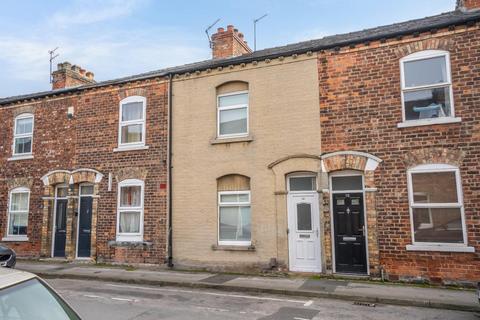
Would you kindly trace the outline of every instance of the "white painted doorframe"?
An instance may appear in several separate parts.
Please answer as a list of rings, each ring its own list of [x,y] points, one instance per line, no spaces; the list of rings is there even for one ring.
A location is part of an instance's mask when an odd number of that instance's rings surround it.
[[[289,270],[299,272],[321,272],[321,257],[320,234],[319,198],[316,190],[314,191],[289,192],[287,197],[288,233],[289,255]],[[310,204],[311,214],[311,230],[298,230],[297,215],[297,204]]]

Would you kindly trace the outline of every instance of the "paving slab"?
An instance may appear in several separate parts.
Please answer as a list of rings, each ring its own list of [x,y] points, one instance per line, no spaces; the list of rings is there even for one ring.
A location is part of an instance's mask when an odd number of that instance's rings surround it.
[[[233,286],[244,287],[252,287],[266,289],[275,289],[292,290],[296,290],[305,283],[305,279],[292,278],[281,278],[263,277],[245,276],[241,276],[243,277],[238,277],[230,281],[226,284]]]
[[[199,281],[204,282],[218,284],[222,284],[226,282],[230,281],[239,277],[238,275],[222,274],[215,274],[217,275],[210,276]]]
[[[480,305],[474,290],[457,290],[441,288],[427,288],[414,286],[394,284],[381,284],[363,281],[332,279],[316,279],[296,277],[251,276],[201,272],[190,272],[170,270],[133,269],[88,265],[80,265],[73,263],[33,263],[26,261],[17,262],[17,268],[23,270],[35,273],[45,278],[64,278],[148,284],[161,286],[170,285],[197,288],[208,288],[229,291],[237,291],[279,294],[296,296],[340,299],[350,301],[449,309],[480,312]]]

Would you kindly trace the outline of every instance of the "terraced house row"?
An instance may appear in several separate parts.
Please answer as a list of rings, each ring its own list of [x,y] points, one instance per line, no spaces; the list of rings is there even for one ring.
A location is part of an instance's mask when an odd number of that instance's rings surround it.
[[[238,271],[260,270],[367,275],[395,280],[466,284],[480,280],[480,0],[459,0],[455,11],[402,23],[252,52],[241,33],[231,25],[212,36],[213,59],[105,82],[95,82],[93,73],[68,63],[58,64],[51,91],[0,99],[0,180],[0,235],[2,243],[14,248],[20,256],[121,263],[142,263],[191,268]]]

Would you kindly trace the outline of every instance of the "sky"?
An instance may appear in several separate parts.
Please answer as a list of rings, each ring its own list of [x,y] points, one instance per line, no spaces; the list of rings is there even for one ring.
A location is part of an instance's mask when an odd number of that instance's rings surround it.
[[[1,0],[0,9],[0,97],[4,97],[41,91],[49,90],[49,50],[58,47],[59,56],[54,62],[54,70],[57,63],[68,61],[94,73],[97,82],[202,60],[208,59],[212,56],[204,30],[219,17],[220,21],[213,29],[231,24],[245,34],[246,40],[253,46],[253,19],[268,13],[266,17],[257,24],[257,50],[337,34],[429,16],[453,10],[455,6],[455,0],[234,0],[196,0],[51,0],[47,1],[29,0]]]

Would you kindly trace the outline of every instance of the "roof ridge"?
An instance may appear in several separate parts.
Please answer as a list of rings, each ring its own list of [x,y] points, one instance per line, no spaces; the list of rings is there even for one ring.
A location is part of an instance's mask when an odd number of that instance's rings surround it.
[[[321,38],[302,41],[275,47],[267,48],[240,56],[217,59],[211,59],[175,66],[99,82],[71,88],[58,89],[22,95],[0,98],[0,105],[22,100],[43,97],[49,95],[78,91],[86,89],[134,81],[163,76],[174,73],[183,73],[212,68],[245,62],[250,62],[259,59],[271,58],[298,53],[304,53],[310,51],[315,51],[357,43],[390,37],[393,37],[398,34],[409,34],[430,29],[444,27],[457,24],[463,24],[473,20],[480,20],[480,11],[469,11],[455,10],[436,15],[399,22],[387,25],[379,26],[351,32],[326,36]]]

